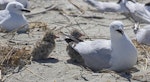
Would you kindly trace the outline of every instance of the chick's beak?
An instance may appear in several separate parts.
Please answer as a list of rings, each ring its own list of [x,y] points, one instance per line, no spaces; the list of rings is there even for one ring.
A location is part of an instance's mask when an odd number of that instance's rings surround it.
[[[55,36],[54,35],[55,39],[60,37],[56,35]]]
[[[30,11],[30,10],[23,8],[25,9],[21,9],[21,11],[29,13]]]

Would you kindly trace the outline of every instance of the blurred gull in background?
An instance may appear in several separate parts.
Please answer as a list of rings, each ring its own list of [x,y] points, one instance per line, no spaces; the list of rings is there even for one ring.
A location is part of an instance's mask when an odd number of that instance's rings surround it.
[[[28,0],[0,0],[0,8],[1,10],[5,9],[8,3],[11,2],[15,1],[19,2],[24,5],[25,8],[29,8],[29,4]]]
[[[147,4],[147,7],[145,4],[141,4],[137,2],[129,1],[127,1],[126,4],[126,6],[129,11],[129,13],[132,15],[130,15],[135,22],[142,23],[146,23],[150,24],[150,13],[149,8],[150,8]]]
[[[125,6],[125,4],[126,0],[120,0],[116,3],[117,2],[104,2],[93,0],[83,0],[94,7],[98,10],[100,10],[98,11],[103,13],[104,12],[117,12],[124,13],[128,13],[128,11]]]
[[[0,13],[0,25],[1,27],[0,28],[6,30],[8,32],[19,29],[19,28],[23,28],[22,29],[17,31],[18,32],[24,32],[28,30],[28,23],[24,15],[23,16],[23,12],[30,12],[28,9],[24,8],[24,7],[21,3],[17,2],[9,2],[11,3],[7,3],[9,4],[7,5],[5,10],[1,10]]]
[[[136,38],[137,42],[142,44],[149,45],[150,47],[150,25],[146,25],[148,26],[144,26],[144,27],[140,29],[141,28],[134,29],[134,33],[136,34]]]

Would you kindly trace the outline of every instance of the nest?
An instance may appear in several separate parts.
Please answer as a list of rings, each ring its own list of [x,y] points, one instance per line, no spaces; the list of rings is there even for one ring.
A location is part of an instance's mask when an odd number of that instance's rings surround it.
[[[22,49],[11,47],[13,46],[0,46],[0,56],[1,60],[0,63],[0,67],[2,71],[2,75],[4,75],[8,73],[9,72],[13,72],[14,69],[19,66],[19,67],[23,67],[25,65],[30,63],[31,54],[30,56],[29,52],[30,51],[25,48],[20,48]]]
[[[137,68],[140,69],[141,72],[138,74],[133,75],[132,79],[139,81],[147,81],[149,80],[145,78],[149,78],[150,77],[149,73],[150,73],[148,70],[149,70],[150,62],[150,46],[149,46],[142,44],[138,43],[136,40],[132,40],[134,44],[137,49],[138,53],[138,57]],[[145,72],[142,72],[143,71]]]

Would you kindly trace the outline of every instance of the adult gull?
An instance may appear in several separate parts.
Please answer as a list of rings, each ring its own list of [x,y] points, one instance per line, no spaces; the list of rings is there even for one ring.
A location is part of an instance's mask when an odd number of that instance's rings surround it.
[[[19,2],[24,5],[25,8],[29,8],[29,1],[27,0],[0,0],[0,8],[1,10],[5,9],[8,3],[11,2],[15,1]]]
[[[134,29],[134,34],[135,32],[137,42],[142,44],[149,45],[150,47],[150,36],[149,38],[150,34],[150,25],[147,25],[142,28],[138,28]]]
[[[0,28],[7,31],[8,32],[19,29],[19,28],[23,28],[20,30],[17,31],[19,32],[23,32],[27,31],[28,27],[28,23],[24,15],[23,16],[23,12],[30,12],[28,9],[24,8],[24,7],[21,3],[17,2],[12,2],[8,3],[8,4],[5,9],[6,10],[1,10],[0,13]]]
[[[128,8],[131,18],[137,23],[145,23],[150,24],[150,7],[148,3],[147,4],[143,4],[136,2],[134,2],[129,0],[125,3],[127,10]]]
[[[126,7],[125,8],[125,4],[126,0],[120,0],[116,3],[117,2],[104,2],[93,0],[83,0],[94,7],[98,10],[100,11],[98,12],[117,12],[124,13],[128,13],[128,11]]]
[[[71,47],[79,53],[82,57],[86,66],[90,68],[95,71],[101,70],[103,69],[107,69],[117,71],[121,71],[126,70],[133,67],[133,65],[135,65],[137,61],[137,51],[131,40],[129,38],[125,33],[123,30],[124,25],[123,24],[121,21],[115,21],[110,24],[110,32],[111,40],[100,39],[92,41],[84,41],[76,42],[76,41],[73,43],[74,40],[70,38],[70,42],[68,39],[67,41],[71,46]],[[71,45],[70,43],[71,41]]]

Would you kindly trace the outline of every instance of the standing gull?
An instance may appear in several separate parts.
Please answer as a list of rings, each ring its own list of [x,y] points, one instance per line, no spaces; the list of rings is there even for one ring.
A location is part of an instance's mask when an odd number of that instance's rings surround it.
[[[28,9],[24,8],[24,7],[21,3],[17,2],[11,2],[9,3],[8,4],[5,9],[6,10],[1,10],[0,13],[0,25],[1,27],[0,28],[5,30],[9,32],[10,31],[16,30],[24,26],[25,27],[21,29],[16,32],[24,32],[28,30],[28,23],[24,15],[23,16],[23,12],[30,12]]]
[[[119,21],[115,21],[110,24],[110,32],[111,40],[99,39],[100,40],[89,41],[85,41],[72,44],[72,48],[76,50],[82,57],[84,59],[85,65],[93,70],[97,71],[98,70],[107,69],[117,71],[121,71],[126,70],[132,67],[136,64],[137,60],[137,51],[130,39],[127,37],[123,30],[124,25],[123,24],[123,23]]]
[[[24,5],[25,8],[29,8],[29,4],[28,0],[0,0],[0,8],[1,10],[5,9],[8,3],[11,2],[15,1],[19,2]]]

